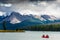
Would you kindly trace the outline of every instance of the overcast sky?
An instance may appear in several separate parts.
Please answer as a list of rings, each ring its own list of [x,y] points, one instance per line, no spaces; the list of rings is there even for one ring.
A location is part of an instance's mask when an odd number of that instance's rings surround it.
[[[8,2],[12,3],[16,3],[26,1],[39,1],[37,0],[0,0],[0,2],[6,3],[6,2],[10,3]],[[41,1],[57,1],[55,0],[38,0]],[[58,1],[60,0],[56,0]]]
[[[59,18],[60,16],[60,2],[58,1],[47,1],[49,2],[45,1],[40,1],[42,2],[38,2],[36,5],[36,2],[31,3],[30,1],[30,3],[28,2],[24,3],[26,2],[22,3],[24,2],[20,3],[13,4],[15,5],[13,7],[12,5],[12,10],[16,11],[23,15],[26,14],[24,15],[29,14],[27,15],[31,14],[36,15],[42,15],[40,14],[44,15],[43,14],[53,15]]]
[[[53,0],[55,1],[51,0],[39,0],[41,1],[37,3],[35,2],[28,2],[28,0],[22,0],[24,1],[20,0],[0,0],[0,13],[1,15],[0,16],[4,15],[8,15],[13,11],[15,11],[21,13],[22,15],[26,14],[30,15],[28,14],[39,15],[44,14],[53,15],[57,17],[60,17],[60,0]],[[33,1],[34,0],[32,0],[32,1]],[[27,2],[24,2],[25,1]]]

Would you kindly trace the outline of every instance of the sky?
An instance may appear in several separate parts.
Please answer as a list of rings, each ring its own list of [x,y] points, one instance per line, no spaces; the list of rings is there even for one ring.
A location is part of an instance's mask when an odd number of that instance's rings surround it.
[[[0,16],[4,15],[7,16],[5,15],[10,15],[11,12],[14,11],[18,12],[23,15],[27,15],[31,14],[36,15],[43,15],[44,14],[53,15],[59,18],[60,16],[60,0],[42,0],[35,2],[36,1],[32,2],[31,2],[27,0],[22,0],[24,1],[20,0],[0,0]],[[34,0],[32,0],[32,1],[33,1]]]
[[[0,16],[5,15],[3,16],[10,15],[11,11],[12,11],[11,8],[12,4],[6,4],[0,3]]]

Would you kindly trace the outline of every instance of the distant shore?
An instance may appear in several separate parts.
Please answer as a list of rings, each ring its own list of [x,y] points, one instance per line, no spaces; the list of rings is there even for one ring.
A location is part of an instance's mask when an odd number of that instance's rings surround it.
[[[0,30],[0,32],[25,32],[25,30],[16,30],[18,31],[14,30]]]

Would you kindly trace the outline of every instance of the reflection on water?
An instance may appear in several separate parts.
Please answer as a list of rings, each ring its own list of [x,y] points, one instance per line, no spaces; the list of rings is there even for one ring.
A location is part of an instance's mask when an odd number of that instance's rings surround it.
[[[60,38],[60,32],[48,32],[36,31],[28,31],[24,32],[18,32],[14,33],[16,32],[10,33],[0,33],[0,40],[57,40],[58,39],[59,40]],[[49,38],[42,38],[43,33],[45,35],[49,35]]]

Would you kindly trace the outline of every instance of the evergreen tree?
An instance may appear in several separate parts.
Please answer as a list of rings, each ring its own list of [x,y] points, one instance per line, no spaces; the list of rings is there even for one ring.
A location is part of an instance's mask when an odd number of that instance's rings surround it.
[[[6,29],[6,21],[3,21],[3,27],[5,31]]]

